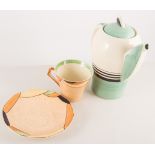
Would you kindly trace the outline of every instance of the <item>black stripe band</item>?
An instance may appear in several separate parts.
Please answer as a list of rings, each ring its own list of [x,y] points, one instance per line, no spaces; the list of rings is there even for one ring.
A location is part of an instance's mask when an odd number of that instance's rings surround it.
[[[111,75],[104,72],[98,69],[94,66],[93,65],[93,69],[103,75],[107,76],[107,77],[120,78],[120,75],[112,75],[111,73]]]
[[[95,75],[101,79],[106,80],[104,81],[115,82],[120,82],[120,80],[118,80],[108,79],[99,75],[95,72],[94,73]]]
[[[102,70],[95,65],[93,63],[93,68],[94,68],[99,71],[103,73],[104,74],[106,74],[110,76],[121,76],[121,74],[111,73],[108,72],[107,74],[107,72]]]
[[[102,74],[95,70],[94,71],[94,72],[102,77],[109,79],[116,80],[120,80],[120,77],[112,77],[105,75]]]

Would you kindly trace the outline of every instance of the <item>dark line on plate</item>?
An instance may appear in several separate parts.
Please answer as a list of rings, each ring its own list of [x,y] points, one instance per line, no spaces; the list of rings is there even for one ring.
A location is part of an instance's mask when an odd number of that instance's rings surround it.
[[[3,117],[6,124],[6,125],[10,126],[10,125],[9,121],[5,112],[3,110]]]
[[[66,98],[61,95],[59,95],[58,98],[64,102],[68,104],[70,104],[70,103]]]

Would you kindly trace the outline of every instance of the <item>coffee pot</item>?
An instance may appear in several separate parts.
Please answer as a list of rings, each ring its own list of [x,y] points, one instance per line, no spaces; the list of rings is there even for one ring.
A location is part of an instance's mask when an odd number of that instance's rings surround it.
[[[117,22],[108,24],[104,23],[97,26],[93,34],[92,39],[92,58],[94,73],[92,84],[92,89],[97,96],[108,99],[113,99],[118,98],[122,96],[126,85],[131,76],[133,75],[142,63],[145,56],[147,52],[149,46],[146,44],[142,43],[142,40],[137,30],[130,26],[122,22],[121,18],[117,18]]]

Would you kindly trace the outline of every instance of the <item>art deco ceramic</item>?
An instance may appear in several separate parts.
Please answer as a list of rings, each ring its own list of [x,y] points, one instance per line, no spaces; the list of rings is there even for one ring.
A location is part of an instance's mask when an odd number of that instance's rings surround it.
[[[52,67],[51,67],[48,72],[48,76],[58,84],[64,96],[71,101],[76,101],[80,99],[88,83],[88,82],[92,76],[92,70],[90,66],[79,60],[66,60],[61,62],[55,67],[55,69]]]
[[[31,137],[47,137],[52,136],[62,131],[68,127],[72,120],[74,113],[73,115],[73,110],[71,105],[69,101],[61,95],[58,94],[58,93],[45,90],[31,90],[29,91],[15,94],[5,105],[3,109],[3,117],[5,122],[8,127],[17,133],[24,136]]]
[[[106,24],[99,24],[95,30],[93,34],[92,41],[92,45],[93,65],[94,73],[92,87],[93,90],[96,95],[107,99],[113,99],[122,96],[125,87],[129,78],[137,69],[140,66],[148,48],[148,44],[143,44],[140,36],[138,32],[133,28],[132,27],[125,24],[118,18],[116,23]]]

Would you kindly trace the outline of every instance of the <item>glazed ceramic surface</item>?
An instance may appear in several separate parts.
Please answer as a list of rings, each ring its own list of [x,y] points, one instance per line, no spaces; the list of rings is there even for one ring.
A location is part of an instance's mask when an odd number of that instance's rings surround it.
[[[146,54],[146,50],[148,49],[148,45],[142,43],[142,40],[137,31],[133,28],[123,23],[122,23],[121,19],[117,19],[117,23],[105,24],[99,24],[95,30],[92,37],[92,57],[94,73],[92,88],[96,95],[97,95],[104,98],[109,98],[111,99],[120,97],[125,87],[124,82],[128,80],[142,63],[143,60]]]
[[[5,122],[8,127],[17,133],[24,136],[31,137],[47,137],[52,136],[66,129],[71,122],[74,115],[73,110],[69,101],[58,93],[45,90],[29,90],[29,91],[17,93],[10,99],[8,101],[4,106],[3,111],[3,117]]]
[[[122,69],[124,61],[124,57],[126,52],[137,45],[141,44],[142,42],[142,41],[138,33],[139,32],[136,32],[136,36],[130,39],[118,38],[113,37],[105,33],[103,29],[104,29],[105,25],[99,25],[93,37],[92,42],[92,49],[93,59],[93,63],[100,68],[108,72],[111,72],[115,74],[121,74]]]
[[[55,68],[55,70],[53,67],[49,69],[48,74],[48,76],[52,78],[59,86],[61,90],[63,95],[71,101],[76,101],[80,99],[89,81],[92,76],[92,70],[90,66],[79,60],[67,60],[60,62]]]

